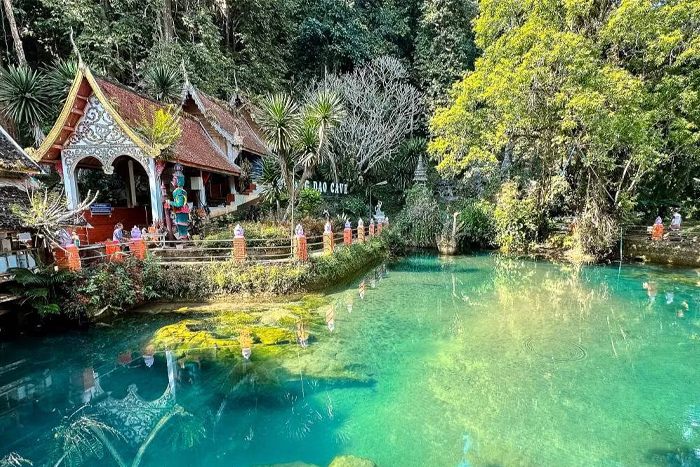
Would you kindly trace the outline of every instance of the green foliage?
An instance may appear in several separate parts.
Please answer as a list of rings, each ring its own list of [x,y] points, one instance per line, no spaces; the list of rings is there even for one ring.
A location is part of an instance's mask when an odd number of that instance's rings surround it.
[[[43,138],[41,126],[44,118],[48,114],[51,90],[43,74],[35,70],[19,67],[10,66],[7,70],[0,71],[0,109],[5,117],[11,120],[19,128],[31,134],[35,143],[40,143]]]
[[[536,240],[538,231],[537,216],[537,207],[535,199],[531,196],[520,192],[516,182],[511,181],[503,184],[498,195],[493,217],[495,222],[496,236],[496,242],[503,251],[512,253],[527,252],[531,243]]]
[[[52,99],[61,105],[66,98],[77,73],[78,69],[78,65],[76,61],[72,60],[66,60],[58,59],[53,62],[52,66],[46,69],[46,74],[48,90]]]
[[[463,242],[467,247],[488,248],[494,246],[494,240],[496,235],[494,221],[494,206],[486,200],[475,200],[468,203],[465,207],[460,210],[458,218],[459,228],[459,234]]]
[[[407,193],[405,206],[394,223],[397,231],[399,231],[409,245],[419,247],[434,247],[446,221],[445,214],[433,193],[425,186],[419,185],[410,189]]]
[[[320,215],[319,209],[318,209],[322,201],[320,193],[314,189],[304,188],[299,192],[298,210],[301,215]]]
[[[416,66],[421,83],[431,108],[445,104],[448,92],[453,83],[461,79],[464,73],[471,70],[478,54],[478,50],[474,42],[474,34],[471,28],[467,27],[477,15],[477,2],[472,0],[423,0],[420,21],[416,36]]]
[[[181,131],[179,110],[172,106],[165,108],[151,109],[148,111],[141,106],[138,106],[141,114],[141,119],[138,124],[141,131],[159,153],[159,159],[167,161],[171,160],[174,155],[174,148],[181,135]]]
[[[595,195],[600,215],[620,219],[627,214],[640,187],[660,193],[670,184],[678,194],[683,190],[696,191],[686,174],[677,179],[663,168],[682,174],[699,169],[698,130],[697,60],[699,56],[693,25],[700,11],[698,2],[664,2],[657,4],[643,0],[630,0],[597,4],[585,1],[552,0],[519,2],[487,0],[480,2],[480,14],[475,21],[476,43],[484,50],[473,71],[453,87],[449,105],[435,110],[429,127],[435,136],[429,148],[443,174],[456,177],[469,176],[476,172],[485,177],[520,177],[524,185],[534,182],[537,190],[528,196],[543,215],[557,214],[549,211],[557,177],[564,179],[569,196],[566,204],[557,206],[560,214],[570,212],[580,218]],[[530,240],[532,230],[528,226],[521,236]]]
[[[22,287],[12,287],[12,292],[22,297],[22,303],[28,303],[42,316],[60,313],[59,300],[59,296],[61,289],[70,279],[71,275],[67,272],[57,271],[52,267],[48,267],[34,271],[22,268],[12,269],[11,271],[15,282]]]
[[[175,103],[179,101],[181,97],[183,85],[181,75],[177,68],[172,68],[166,65],[155,65],[147,70],[144,74],[145,88],[147,93],[156,100],[163,103]]]

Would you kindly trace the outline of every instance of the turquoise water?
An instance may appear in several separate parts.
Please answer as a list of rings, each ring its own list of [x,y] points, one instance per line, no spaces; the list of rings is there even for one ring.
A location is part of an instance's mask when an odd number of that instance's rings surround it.
[[[130,466],[160,419],[175,407],[183,408],[160,428],[142,453],[140,466],[182,466],[243,467],[300,462],[326,467],[337,455],[355,455],[372,461],[380,467],[445,467],[700,466],[700,271],[641,266],[583,267],[483,256],[443,259],[432,256],[418,256],[376,268],[347,288],[328,293],[328,303],[315,312],[324,317],[334,311],[336,329],[314,328],[308,348],[295,347],[288,362],[278,368],[262,364],[255,346],[250,362],[208,356],[156,353],[152,362],[142,357],[144,347],[158,329],[184,318],[176,315],[131,316],[106,327],[62,336],[5,343],[0,354],[0,456],[14,451],[38,465],[54,465],[76,438],[82,449],[62,459],[64,465],[118,465],[105,445],[80,426],[98,423],[124,464]],[[359,281],[365,282],[365,300],[359,299]]]

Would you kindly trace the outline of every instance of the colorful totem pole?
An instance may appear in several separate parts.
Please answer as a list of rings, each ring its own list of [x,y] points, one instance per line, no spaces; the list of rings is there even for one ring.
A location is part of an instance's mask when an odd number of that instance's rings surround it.
[[[187,199],[187,193],[184,187],[185,181],[185,177],[182,170],[182,166],[176,162],[174,169],[173,177],[171,182],[173,186],[172,200],[168,202],[168,206],[171,210],[174,216],[175,230],[174,235],[179,239],[189,239],[189,215],[190,211]]]

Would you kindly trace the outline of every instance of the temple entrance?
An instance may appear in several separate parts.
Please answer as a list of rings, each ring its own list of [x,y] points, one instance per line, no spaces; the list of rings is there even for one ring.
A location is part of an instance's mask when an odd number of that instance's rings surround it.
[[[128,156],[119,156],[112,163],[113,173],[109,174],[105,173],[102,164],[98,159],[91,157],[84,158],[77,164],[74,176],[77,183],[78,200],[84,200],[90,191],[91,196],[98,193],[95,203],[102,205],[100,210],[86,210],[84,216],[91,228],[86,229],[85,243],[92,243],[111,240],[115,225],[121,222],[127,231],[136,226],[140,228],[147,227],[152,223],[151,200],[149,185],[149,178],[145,168],[136,160]]]

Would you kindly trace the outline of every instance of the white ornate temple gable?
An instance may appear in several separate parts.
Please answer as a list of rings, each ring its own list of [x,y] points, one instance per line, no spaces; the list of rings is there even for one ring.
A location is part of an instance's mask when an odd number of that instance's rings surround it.
[[[95,95],[92,95],[85,108],[84,115],[79,122],[73,135],[67,140],[61,153],[64,181],[69,206],[73,208],[77,207],[79,203],[76,168],[79,162],[85,158],[92,157],[100,161],[103,171],[107,174],[112,174],[114,170],[113,164],[114,160],[121,156],[129,156],[143,166],[149,178],[151,204],[153,219],[157,221],[162,219],[160,201],[160,190],[157,178],[154,159],[147,156],[144,152],[120,127]]]
[[[89,100],[86,106],[84,115],[80,121],[74,133],[67,141],[62,152],[62,164],[72,174],[80,160],[89,157],[94,157],[100,161],[106,174],[114,173],[112,164],[116,158],[125,155],[131,157],[140,163],[149,175],[151,175],[149,159],[143,152],[139,146],[126,135],[94,94]]]

